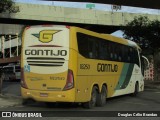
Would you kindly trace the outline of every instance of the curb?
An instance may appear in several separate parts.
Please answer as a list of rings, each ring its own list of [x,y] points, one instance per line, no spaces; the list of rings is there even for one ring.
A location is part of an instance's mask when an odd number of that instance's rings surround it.
[[[160,90],[160,81],[151,81],[147,80],[145,81],[144,82],[144,88],[155,89]]]
[[[0,106],[0,108],[4,108],[13,107],[19,105],[21,105],[21,103],[14,103],[16,104],[10,105]]]
[[[160,86],[156,86],[146,85],[145,84],[144,89],[148,89],[149,87],[149,89],[160,90]]]
[[[21,96],[17,96],[12,94],[0,94],[0,98],[10,99],[11,98],[18,99],[22,99],[22,97]]]

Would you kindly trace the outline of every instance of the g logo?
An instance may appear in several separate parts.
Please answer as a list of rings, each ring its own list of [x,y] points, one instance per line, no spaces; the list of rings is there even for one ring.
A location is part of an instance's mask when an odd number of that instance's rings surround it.
[[[60,31],[61,30],[42,30],[42,32],[41,30],[39,34],[31,34],[34,36],[40,39],[38,40],[41,41],[43,43],[48,43],[52,41],[53,39],[53,34],[54,34]]]

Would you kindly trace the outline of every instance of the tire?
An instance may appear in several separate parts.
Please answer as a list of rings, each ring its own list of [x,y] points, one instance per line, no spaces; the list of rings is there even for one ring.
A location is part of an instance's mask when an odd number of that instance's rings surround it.
[[[95,108],[97,96],[97,91],[96,87],[93,87],[91,95],[91,97],[90,101],[83,103],[83,107],[89,109],[93,108],[94,106]]]
[[[97,96],[96,106],[102,107],[103,106],[106,104],[107,90],[107,89],[103,84],[101,91],[101,93],[98,93]]]
[[[137,95],[139,91],[139,86],[138,82],[136,82],[135,87],[134,94],[133,92],[132,96],[137,96]]]

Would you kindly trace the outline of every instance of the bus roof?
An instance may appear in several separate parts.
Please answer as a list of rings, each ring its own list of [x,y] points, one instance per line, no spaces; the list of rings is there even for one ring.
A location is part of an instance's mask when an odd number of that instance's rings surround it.
[[[120,43],[124,44],[122,43],[126,43],[126,45],[133,47],[135,47],[141,50],[141,48],[137,45],[138,44],[130,40],[124,39],[126,38],[122,38],[115,36],[114,36],[110,34],[99,33],[92,31],[82,28],[74,26],[60,25],[46,24],[43,25],[36,25],[25,27],[29,29],[30,27],[34,28],[32,27],[63,27],[64,28],[65,27],[69,29],[70,27],[74,28],[78,28],[79,30],[82,29],[80,30],[84,29],[83,30],[91,32],[95,34],[100,34],[102,38],[106,38],[106,36],[108,40]]]
[[[138,48],[140,48],[137,44],[136,42],[123,38],[119,37],[109,34],[104,34],[104,32],[102,35],[106,36],[104,35],[108,36],[112,36],[112,37],[117,39],[121,41],[127,41],[130,46],[134,46]]]

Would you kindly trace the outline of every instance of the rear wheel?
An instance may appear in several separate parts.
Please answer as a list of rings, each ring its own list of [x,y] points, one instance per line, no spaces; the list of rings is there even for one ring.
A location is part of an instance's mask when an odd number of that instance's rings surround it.
[[[90,101],[83,103],[83,107],[86,108],[90,109],[91,108],[95,107],[96,103],[97,94],[97,90],[96,87],[93,87],[91,95],[91,97]]]
[[[100,106],[104,106],[106,104],[107,90],[106,85],[105,87],[103,84],[101,92],[97,94],[97,98],[96,105],[102,107]]]

